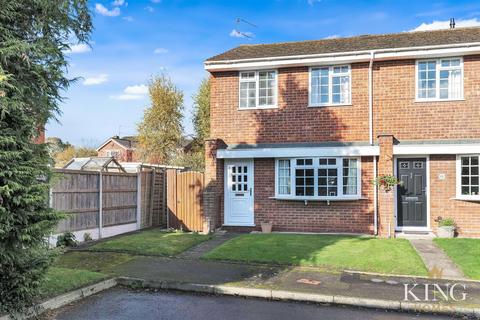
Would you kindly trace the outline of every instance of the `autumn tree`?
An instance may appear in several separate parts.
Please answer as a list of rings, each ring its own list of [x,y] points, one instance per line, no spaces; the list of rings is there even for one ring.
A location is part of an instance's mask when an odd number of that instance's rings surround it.
[[[164,74],[152,79],[149,84],[149,93],[151,105],[144,111],[144,115],[142,120],[138,127],[138,137],[141,156],[144,161],[163,164],[171,164],[176,157],[182,138],[182,132],[183,106],[184,96],[181,90],[179,90],[168,76]]]
[[[73,158],[88,157],[97,156],[97,152],[96,149],[87,147],[78,147],[70,145],[63,150],[55,154],[54,159],[55,163],[55,167],[60,167],[60,168],[64,166]]]
[[[211,79],[207,78],[202,80],[197,92],[193,97],[194,106],[193,117],[193,122],[195,133],[195,141],[196,149],[204,152],[204,141],[209,137],[210,133],[210,80]]]

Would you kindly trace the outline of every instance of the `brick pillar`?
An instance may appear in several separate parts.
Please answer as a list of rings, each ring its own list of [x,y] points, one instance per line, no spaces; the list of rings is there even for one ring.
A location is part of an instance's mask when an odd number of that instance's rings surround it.
[[[216,152],[219,149],[224,149],[226,146],[222,140],[218,139],[207,139],[205,142],[205,184],[203,201],[204,223],[204,230],[208,229],[211,232],[221,225],[221,221],[223,194],[224,168],[222,159],[217,159]]]
[[[378,228],[379,226],[378,233],[380,237],[395,237],[394,206],[394,191],[392,190],[388,192],[378,187],[378,221],[379,219]],[[378,139],[380,150],[380,154],[378,164],[378,175],[394,175],[394,169],[393,146],[394,139],[393,135],[387,134],[378,135]]]

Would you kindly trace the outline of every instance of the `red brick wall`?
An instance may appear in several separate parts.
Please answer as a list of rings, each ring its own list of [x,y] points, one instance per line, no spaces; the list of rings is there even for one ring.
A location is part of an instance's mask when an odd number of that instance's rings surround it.
[[[303,201],[292,201],[269,199],[275,195],[275,159],[255,159],[254,166],[254,188],[255,224],[259,230],[261,222],[273,221],[273,231],[329,232],[373,233],[373,187],[371,183],[373,170],[373,159],[369,157],[364,157],[361,164],[362,172],[362,197],[367,199],[355,201],[332,201],[328,206],[326,202],[314,201],[309,201],[306,206]]]
[[[480,237],[480,202],[475,202],[458,200],[452,199],[456,197],[456,155],[430,155],[430,222],[432,229],[436,231],[438,225],[435,220],[439,216],[445,218],[450,217],[454,219],[457,224],[459,236],[466,237]],[[445,174],[446,180],[439,180],[439,174]]]
[[[368,64],[354,64],[352,68],[352,105],[348,106],[324,107],[308,107],[308,79],[309,75],[307,67],[280,69],[278,76],[278,109],[250,110],[238,110],[238,72],[228,72],[216,73],[212,74],[211,103],[211,137],[223,139],[227,144],[238,143],[308,142],[335,141],[367,141],[369,136],[368,127]]]
[[[415,102],[415,60],[405,60],[382,62],[375,62],[374,67],[374,136],[387,132],[394,135],[397,140],[412,140],[425,139],[429,140],[440,139],[480,139],[480,108],[478,102],[480,98],[480,55],[464,57],[464,101],[419,102]]]

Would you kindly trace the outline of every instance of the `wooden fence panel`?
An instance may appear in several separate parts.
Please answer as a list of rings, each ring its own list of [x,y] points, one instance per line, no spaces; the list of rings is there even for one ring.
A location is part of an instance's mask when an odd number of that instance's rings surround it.
[[[203,231],[203,217],[202,202],[204,181],[204,177],[203,173],[191,171],[185,172],[179,172],[176,170],[167,170],[167,199],[169,219],[169,227],[177,229],[182,229],[188,231]]]
[[[60,174],[56,177],[56,180],[51,192],[52,197],[51,202],[52,207],[59,211],[63,212],[68,216],[62,220],[57,227],[57,232],[74,231],[94,228],[98,227],[99,205],[98,189],[99,185],[99,178],[98,173],[92,172],[75,172],[59,171]]]
[[[137,175],[135,174],[105,172],[102,173],[103,181],[103,204],[102,223],[103,227],[131,223],[136,223],[137,199]]]

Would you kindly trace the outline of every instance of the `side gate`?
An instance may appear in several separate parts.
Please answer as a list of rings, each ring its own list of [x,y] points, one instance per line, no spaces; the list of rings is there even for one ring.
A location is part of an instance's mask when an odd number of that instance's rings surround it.
[[[167,187],[168,227],[188,231],[194,231],[201,232],[203,229],[203,213],[202,202],[204,183],[204,174],[200,172],[192,171],[181,172],[170,168],[167,172]]]

